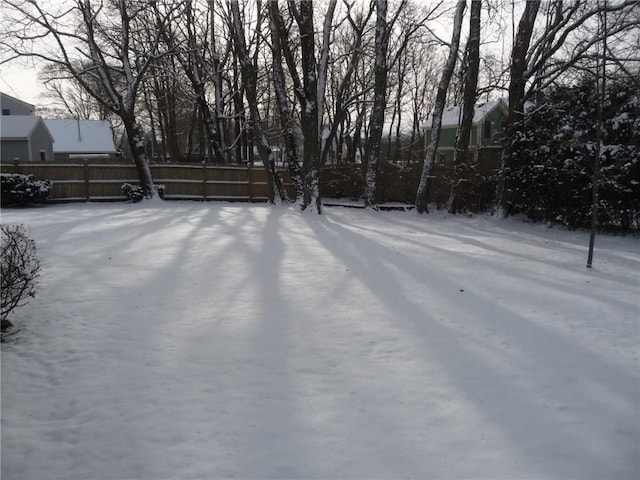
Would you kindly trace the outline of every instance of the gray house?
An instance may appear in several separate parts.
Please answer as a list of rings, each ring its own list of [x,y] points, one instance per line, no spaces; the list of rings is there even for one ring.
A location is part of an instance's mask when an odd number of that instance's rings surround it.
[[[35,106],[11,96],[0,92],[0,106],[2,110],[2,116],[13,115],[34,115],[35,110]]]
[[[0,115],[0,160],[6,162],[16,161],[31,162],[43,162],[53,160],[53,137],[42,118],[34,115],[12,115]]]

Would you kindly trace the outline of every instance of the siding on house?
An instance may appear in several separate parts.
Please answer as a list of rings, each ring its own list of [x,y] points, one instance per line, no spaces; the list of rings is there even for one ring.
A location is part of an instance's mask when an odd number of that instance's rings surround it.
[[[30,161],[29,148],[29,143],[27,139],[0,140],[0,159],[3,161]]]
[[[2,115],[34,115],[35,110],[35,106],[11,96],[4,93],[0,92],[0,107],[2,110]]]
[[[507,111],[505,105],[498,100],[477,105],[475,110],[469,148],[470,153],[478,162],[493,166],[499,158],[501,150],[500,135],[506,119]],[[444,111],[439,144],[437,150],[438,154],[437,162],[446,164],[453,161],[455,144],[459,118],[459,107],[454,107]],[[424,124],[425,132],[425,146],[431,141],[431,118]]]
[[[0,150],[1,156],[0,160],[9,161],[25,161],[30,162],[49,161],[53,160],[53,140],[50,133],[42,119],[38,116],[26,115],[12,115],[0,117]]]
[[[496,108],[487,114],[486,118],[478,125],[476,134],[481,138],[481,146],[501,146],[500,141],[501,133],[504,127],[506,120],[506,112],[498,108]],[[484,133],[484,124],[485,120],[491,122],[491,133],[489,137],[486,137]]]
[[[43,122],[39,122],[31,136],[31,152],[33,161],[52,161],[54,158],[54,147],[50,133]]]

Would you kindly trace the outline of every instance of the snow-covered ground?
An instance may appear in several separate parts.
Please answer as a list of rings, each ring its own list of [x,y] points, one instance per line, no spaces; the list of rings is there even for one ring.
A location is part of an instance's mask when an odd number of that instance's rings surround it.
[[[640,240],[634,237],[598,236],[593,270],[585,269],[587,234],[504,220],[327,208],[325,215],[302,214],[290,208],[216,203],[161,203],[149,205],[85,204],[2,211],[2,222],[29,224],[43,264],[39,295],[13,316],[20,332],[2,347],[2,479],[209,479],[220,478],[435,479],[640,479],[640,304]]]

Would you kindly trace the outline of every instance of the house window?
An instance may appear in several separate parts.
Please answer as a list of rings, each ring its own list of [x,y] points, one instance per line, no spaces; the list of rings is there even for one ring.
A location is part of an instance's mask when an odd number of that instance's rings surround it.
[[[42,162],[46,162],[46,151],[44,150],[40,150],[40,161]]]
[[[491,139],[492,135],[492,124],[494,123],[489,120],[485,120],[483,126],[483,138],[486,139]]]
[[[7,116],[11,114],[11,113],[10,109],[6,108],[3,108],[2,110],[2,114],[3,116]]]

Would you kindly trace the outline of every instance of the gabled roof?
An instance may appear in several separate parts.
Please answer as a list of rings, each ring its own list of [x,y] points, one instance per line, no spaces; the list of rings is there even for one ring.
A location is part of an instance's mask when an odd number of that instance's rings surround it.
[[[42,123],[48,134],[53,138],[46,124],[41,117],[32,115],[10,115],[6,116],[0,116],[0,138],[5,139],[28,139],[39,123]]]
[[[116,150],[111,129],[106,121],[96,120],[62,119],[46,119],[45,122],[52,134],[54,139],[54,153],[100,154],[103,153],[111,154],[116,152]]]
[[[507,113],[507,108],[502,98],[484,103],[479,103],[475,105],[474,110],[473,124],[481,123],[489,114],[497,108],[500,108],[504,110],[505,114]],[[455,126],[459,124],[461,113],[461,106],[456,106],[444,110],[442,118],[442,127]],[[430,129],[432,124],[432,117],[428,117],[422,127]]]

